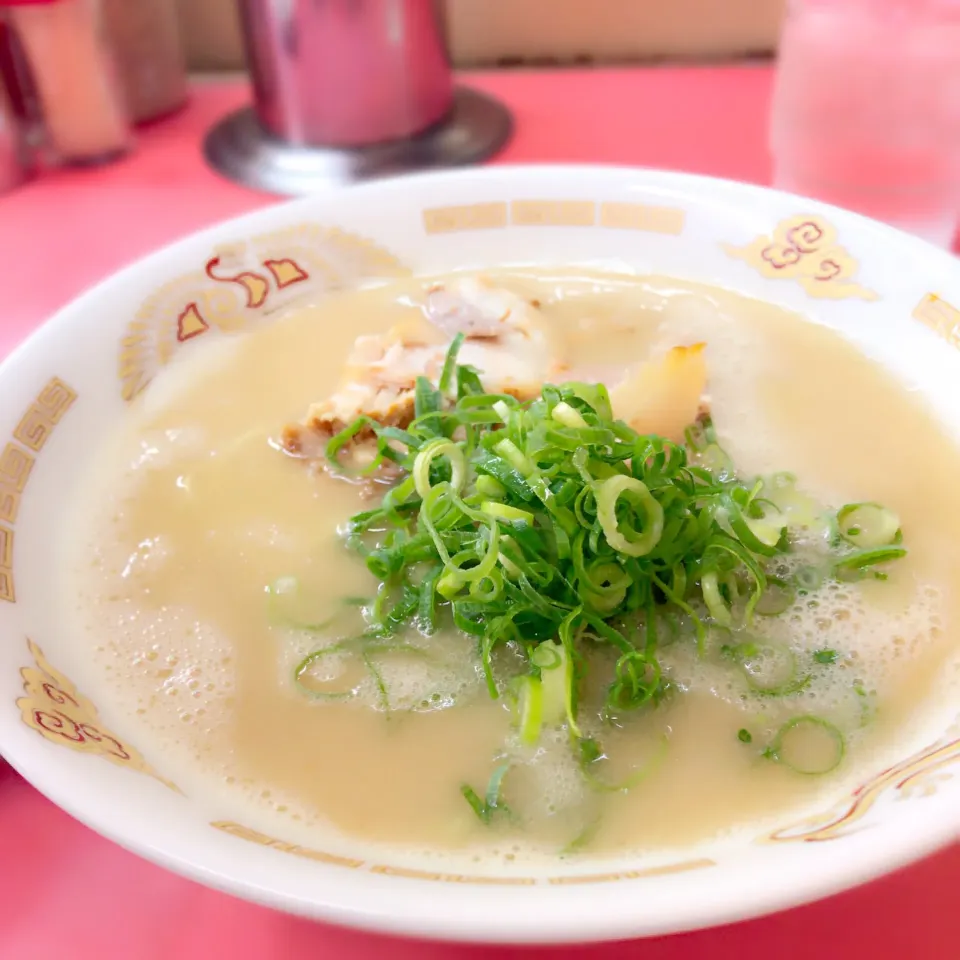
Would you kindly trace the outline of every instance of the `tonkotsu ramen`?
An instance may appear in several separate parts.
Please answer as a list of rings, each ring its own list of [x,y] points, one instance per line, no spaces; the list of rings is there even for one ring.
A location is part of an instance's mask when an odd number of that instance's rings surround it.
[[[244,822],[316,845],[324,835],[403,847],[413,855],[514,860],[676,848],[773,821],[848,782],[894,747],[954,657],[960,516],[952,507],[960,457],[919,401],[839,335],[764,302],[669,278],[539,270],[422,278],[333,295],[244,335],[194,344],[143,392],[103,449],[73,508],[65,610],[81,624],[91,652],[91,677],[126,714],[144,749],[187,790],[244,811]]]

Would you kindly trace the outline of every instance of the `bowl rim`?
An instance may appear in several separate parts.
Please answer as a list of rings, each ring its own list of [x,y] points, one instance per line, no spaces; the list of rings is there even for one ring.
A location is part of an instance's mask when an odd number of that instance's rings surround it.
[[[851,838],[850,855],[827,876],[819,869],[804,870],[783,884],[755,884],[748,898],[727,893],[684,909],[665,921],[627,908],[626,885],[610,897],[587,896],[591,911],[573,909],[577,899],[570,888],[541,887],[530,899],[551,905],[550,912],[505,910],[495,921],[478,909],[447,914],[435,907],[443,901],[458,905],[472,899],[505,905],[513,896],[485,888],[437,889],[438,885],[422,886],[423,911],[411,912],[385,898],[376,905],[322,901],[308,895],[294,896],[246,877],[230,876],[209,865],[211,856],[183,857],[102,809],[93,809],[72,797],[69,778],[64,781],[39,750],[13,748],[4,753],[6,761],[47,798],[83,824],[135,854],[207,886],[295,914],[380,933],[446,941],[500,943],[580,943],[659,935],[727,924],[801,905],[854,887],[913,862],[960,837],[960,816],[939,815],[918,819],[908,827],[885,830],[882,844],[864,843],[860,837]],[[797,209],[822,214],[872,237],[871,246],[895,243],[927,258],[932,271],[953,272],[960,280],[960,263],[952,255],[898,229],[835,206],[771,188],[709,176],[614,164],[518,164],[409,174],[351,185],[330,192],[269,205],[189,233],[131,262],[90,287],[39,325],[0,361],[0,387],[30,354],[91,313],[89,308],[114,288],[145,270],[159,270],[185,246],[209,244],[227,233],[240,235],[300,208],[309,216],[322,211],[326,200],[356,197],[359,203],[391,191],[420,190],[432,183],[504,182],[553,175],[602,186],[607,177],[635,177],[639,186],[682,192],[693,207],[707,195],[796,201]],[[692,875],[678,881],[691,888],[700,882]]]

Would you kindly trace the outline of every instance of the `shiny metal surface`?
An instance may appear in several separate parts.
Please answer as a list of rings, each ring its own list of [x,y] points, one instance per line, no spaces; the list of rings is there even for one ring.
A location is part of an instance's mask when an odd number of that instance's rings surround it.
[[[438,0],[240,0],[240,11],[254,91],[255,108],[261,125],[278,139],[297,145],[350,147],[365,146],[415,135],[442,120],[453,107],[453,87],[443,28],[443,19]]]
[[[253,106],[226,117],[206,136],[205,153],[210,163],[227,177],[266,191],[291,195],[309,194],[330,186],[389,174],[478,162],[495,152],[508,138],[512,123],[508,111],[493,99],[466,89],[455,89],[446,49],[442,0],[239,0],[254,96]]]
[[[469,88],[455,88],[452,108],[439,123],[413,137],[357,148],[320,148],[287,143],[274,136],[261,125],[254,108],[246,108],[228,116],[210,131],[204,145],[205,155],[213,167],[229,178],[268,192],[290,195],[312,194],[327,188],[360,180],[423,169],[461,165],[480,161],[494,153],[508,140],[512,127],[510,113],[498,102]]]

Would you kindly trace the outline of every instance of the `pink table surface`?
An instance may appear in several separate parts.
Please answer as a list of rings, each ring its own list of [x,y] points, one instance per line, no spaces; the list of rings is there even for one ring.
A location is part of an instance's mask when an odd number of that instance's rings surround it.
[[[217,954],[239,960],[267,957],[420,960],[533,958],[683,960],[851,958],[936,960],[960,955],[960,918],[955,892],[960,884],[960,847],[952,847],[917,865],[852,892],[767,918],[714,930],[642,942],[546,950],[473,947],[392,940],[292,918],[197,886],[121,850],[62,813],[0,763],[0,960],[204,960]],[[200,136],[214,120],[246,99],[244,85],[224,82],[199,85],[186,112],[141,132],[138,151],[124,162],[99,170],[50,174],[0,199],[0,356],[7,352],[49,315],[88,286],[132,260],[209,223],[271,203],[274,199],[227,183],[203,166]],[[760,183],[770,182],[765,133],[772,72],[763,66],[478,74],[465,78],[473,85],[502,98],[514,112],[517,133],[496,162],[593,161],[680,169]]]

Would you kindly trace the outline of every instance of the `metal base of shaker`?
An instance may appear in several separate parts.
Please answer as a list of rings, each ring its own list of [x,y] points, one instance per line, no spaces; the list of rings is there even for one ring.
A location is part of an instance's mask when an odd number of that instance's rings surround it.
[[[443,121],[412,138],[358,148],[321,148],[292,145],[279,140],[266,132],[259,123],[252,107],[246,107],[227,116],[208,132],[204,145],[205,158],[219,172],[228,178],[267,192],[294,196],[311,194],[335,186],[388,175],[468,164],[486,159],[504,146],[512,131],[512,118],[507,108],[497,101],[475,90],[459,87],[455,90],[453,110]]]

